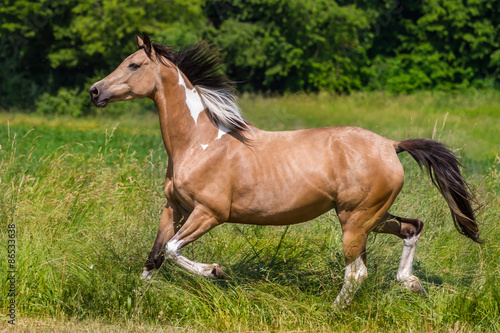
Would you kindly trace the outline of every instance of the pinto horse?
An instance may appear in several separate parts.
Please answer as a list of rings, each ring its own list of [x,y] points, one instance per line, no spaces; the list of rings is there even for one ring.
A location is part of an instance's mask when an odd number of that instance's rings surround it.
[[[336,306],[345,307],[367,276],[365,249],[368,235],[372,232],[392,234],[402,239],[404,243],[397,279],[410,291],[426,294],[419,280],[412,273],[412,261],[424,225],[420,220],[394,216],[387,212],[402,188],[404,177],[403,168],[397,154],[406,151],[427,171],[449,206],[457,230],[474,241],[481,243],[472,205],[474,199],[459,169],[460,165],[455,155],[442,144],[432,140],[416,139],[393,141],[361,128],[351,127],[334,127],[278,132],[263,131],[246,122],[241,115],[234,91],[233,82],[220,73],[221,58],[213,47],[204,42],[177,51],[151,42],[145,33],[142,39],[136,35],[138,50],[127,58],[110,74],[90,87],[91,100],[97,107],[105,107],[108,103],[146,97],[152,99],[157,105],[163,141],[169,158],[165,183],[166,202],[155,241],[142,273],[142,278],[151,278],[154,270],[160,267],[165,258],[195,274],[213,278],[226,277],[220,265],[198,263],[181,255],[181,249],[221,223],[235,223],[265,225],[290,225],[310,220],[334,208],[341,222],[346,269],[343,286],[335,301]]]

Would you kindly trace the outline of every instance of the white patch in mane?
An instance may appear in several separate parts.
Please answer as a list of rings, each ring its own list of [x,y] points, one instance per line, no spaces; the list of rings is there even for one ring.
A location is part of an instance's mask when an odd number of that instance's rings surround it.
[[[186,98],[186,103],[190,111],[191,115],[195,122],[196,125],[197,119],[199,115],[205,108],[202,101],[200,96],[195,88],[189,90],[187,87],[180,71],[178,71],[179,79],[179,85],[184,86],[185,90]]]
[[[207,150],[206,149],[209,145],[208,144],[204,145],[205,144],[200,144],[203,150]]]
[[[219,130],[225,131],[222,135],[232,130],[239,129],[247,129],[251,130],[241,115],[241,111],[238,105],[236,95],[231,90],[225,89],[215,89],[202,86],[197,86],[199,92],[209,112],[219,126]]]

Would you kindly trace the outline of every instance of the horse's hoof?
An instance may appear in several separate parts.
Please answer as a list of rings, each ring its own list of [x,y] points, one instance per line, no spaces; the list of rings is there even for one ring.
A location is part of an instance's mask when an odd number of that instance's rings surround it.
[[[407,289],[415,293],[420,294],[424,296],[427,296],[427,294],[424,288],[421,284],[418,278],[414,276],[410,276],[405,282],[404,280],[404,284]]]
[[[333,304],[333,309],[336,310],[342,310],[346,309],[349,304],[349,302],[345,300],[341,299],[338,298],[340,297],[337,297]]]
[[[142,273],[140,278],[143,280],[149,280],[151,279],[153,275],[155,270],[154,269],[152,270],[147,270],[145,267]]]
[[[221,265],[216,263],[212,264],[211,276],[215,279],[220,279],[225,280],[230,279],[230,276],[225,273],[222,269]]]

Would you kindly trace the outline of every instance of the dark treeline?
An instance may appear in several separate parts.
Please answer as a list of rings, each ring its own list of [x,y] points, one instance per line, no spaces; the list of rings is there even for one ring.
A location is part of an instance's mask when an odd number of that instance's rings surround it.
[[[470,87],[494,87],[500,80],[500,7],[497,1],[485,0],[353,0],[248,0],[244,1],[180,0],[161,1],[153,0],[43,0],[39,1],[5,0],[0,10],[0,107],[32,109],[47,113],[87,113],[89,108],[86,90],[89,84],[114,69],[124,57],[135,49],[133,31],[146,31],[156,42],[172,46],[180,46],[206,39],[220,47],[226,62],[225,70],[231,79],[240,82],[238,90],[286,92],[303,91],[312,92],[322,90],[340,92],[359,90],[385,90],[398,93],[426,89],[452,90]]]

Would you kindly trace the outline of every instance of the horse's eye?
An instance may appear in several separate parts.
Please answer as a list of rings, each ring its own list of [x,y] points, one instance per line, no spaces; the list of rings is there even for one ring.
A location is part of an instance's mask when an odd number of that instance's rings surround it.
[[[136,70],[142,65],[135,63],[131,63],[128,67],[132,70]]]

